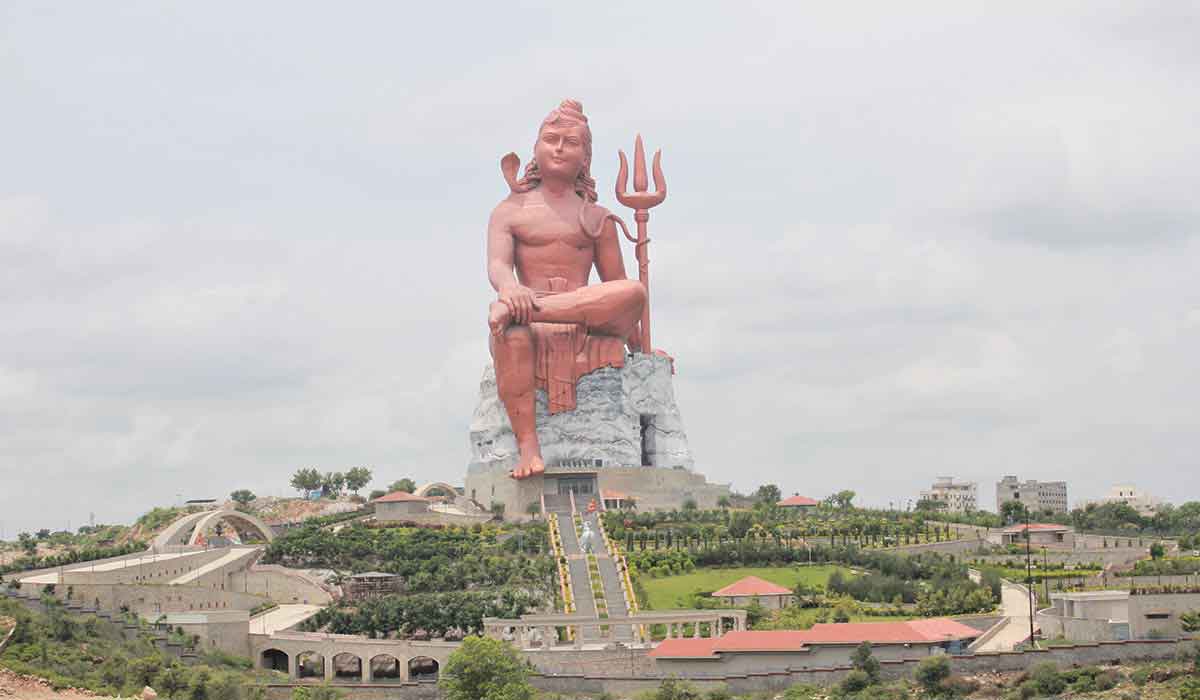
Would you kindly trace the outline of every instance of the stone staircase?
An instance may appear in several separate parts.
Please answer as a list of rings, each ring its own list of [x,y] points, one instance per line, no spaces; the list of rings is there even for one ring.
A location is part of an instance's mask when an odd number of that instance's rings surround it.
[[[620,574],[614,561],[607,551],[601,550],[595,553],[601,581],[610,618],[611,617],[626,617],[629,613],[623,590]],[[613,640],[628,643],[633,642],[633,634],[630,628],[622,626],[611,629],[611,636]],[[598,513],[590,513],[585,516],[584,520],[590,522],[593,530],[598,533],[602,531]]]

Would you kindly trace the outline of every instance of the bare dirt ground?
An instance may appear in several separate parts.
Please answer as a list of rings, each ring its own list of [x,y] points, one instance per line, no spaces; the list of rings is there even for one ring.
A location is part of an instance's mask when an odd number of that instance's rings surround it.
[[[32,676],[20,675],[0,667],[0,698],[7,700],[101,700],[107,696],[97,696],[86,690],[67,689],[59,690],[53,689],[46,680]]]

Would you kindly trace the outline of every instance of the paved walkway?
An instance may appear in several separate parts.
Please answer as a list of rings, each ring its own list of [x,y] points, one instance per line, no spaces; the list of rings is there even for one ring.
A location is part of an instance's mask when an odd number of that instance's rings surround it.
[[[1030,630],[1029,599],[1025,588],[1005,581],[1002,588],[1001,612],[1007,619],[1005,624],[994,637],[978,647],[975,651],[1011,651],[1019,644],[1028,639]]]
[[[258,547],[247,547],[239,548],[235,547],[222,556],[180,576],[170,581],[170,585],[195,585],[195,582],[203,576],[222,567],[234,564],[253,555],[257,551]]]
[[[250,621],[250,633],[255,634],[270,634],[287,629],[310,617],[320,610],[321,606],[302,604],[289,604],[280,606]]]

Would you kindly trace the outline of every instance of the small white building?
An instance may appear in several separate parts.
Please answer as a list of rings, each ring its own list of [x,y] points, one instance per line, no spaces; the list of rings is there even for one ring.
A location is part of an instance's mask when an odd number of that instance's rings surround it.
[[[414,515],[422,515],[428,513],[430,509],[430,499],[418,496],[402,491],[396,491],[371,501],[375,507],[375,520],[384,522],[405,520]]]
[[[787,588],[754,576],[748,576],[718,590],[712,593],[712,597],[717,598],[731,607],[743,607],[755,602],[767,609],[775,610],[784,608],[792,602],[793,591]]]
[[[1026,541],[1026,534],[1028,530],[1028,541],[1033,547],[1063,548],[1073,548],[1075,544],[1075,534],[1073,528],[1065,525],[1045,523],[1032,523],[1028,525],[1023,523],[1005,528],[988,536],[988,540],[993,544],[1004,545],[1015,544],[1024,545]]]

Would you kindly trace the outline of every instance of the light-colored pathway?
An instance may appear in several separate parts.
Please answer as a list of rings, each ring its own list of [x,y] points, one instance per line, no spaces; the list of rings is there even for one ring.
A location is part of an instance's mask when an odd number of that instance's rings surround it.
[[[249,547],[239,548],[235,547],[222,556],[176,578],[171,581],[169,585],[187,585],[192,584],[203,576],[222,567],[230,565],[250,556],[257,551],[258,547]]]
[[[310,617],[320,610],[320,606],[305,604],[286,604],[278,607],[251,620],[250,625],[250,633],[255,634],[270,634],[287,629]]]
[[[1030,603],[1026,587],[1004,581],[1002,589],[1001,612],[1007,619],[1004,627],[999,630],[996,635],[974,650],[978,652],[989,651],[1010,651],[1029,637],[1030,627],[1029,607]]]
[[[90,572],[95,573],[108,572],[137,567],[143,564],[154,563],[198,554],[198,552],[160,553],[148,552],[144,554],[133,555],[116,560],[112,560],[94,564],[84,563],[73,564],[65,568],[65,572]],[[53,571],[23,578],[17,576],[21,581],[33,584],[59,583],[59,575],[57,571]]]

